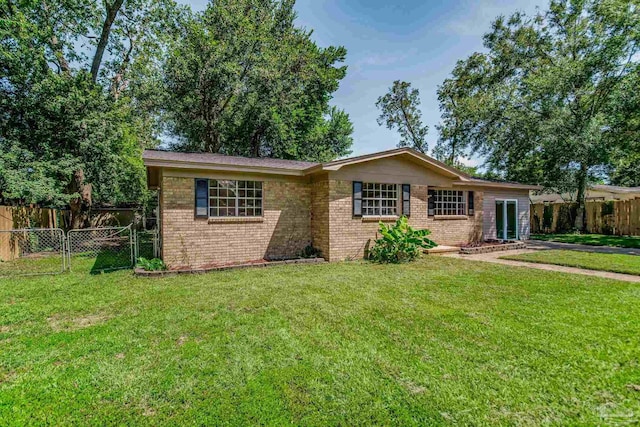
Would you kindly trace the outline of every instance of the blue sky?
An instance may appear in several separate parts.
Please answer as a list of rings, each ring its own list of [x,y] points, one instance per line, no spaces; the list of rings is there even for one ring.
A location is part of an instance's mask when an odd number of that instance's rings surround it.
[[[491,21],[500,14],[508,15],[516,11],[534,13],[537,6],[544,10],[549,2],[545,0],[461,0],[441,1],[407,0],[298,0],[296,4],[298,15],[297,24],[314,31],[312,37],[321,46],[342,45],[347,48],[347,73],[331,103],[348,112],[354,125],[353,155],[357,155],[394,148],[400,139],[397,133],[377,124],[378,111],[375,105],[377,98],[386,92],[394,80],[406,80],[421,92],[423,122],[429,126],[429,147],[433,148],[437,139],[436,125],[440,120],[436,91],[438,86],[449,75],[457,60],[465,58],[474,52],[482,50],[482,35],[489,30]],[[194,10],[203,10],[207,0],[183,1],[190,4]],[[471,165],[481,163],[481,159],[473,158],[466,162]]]

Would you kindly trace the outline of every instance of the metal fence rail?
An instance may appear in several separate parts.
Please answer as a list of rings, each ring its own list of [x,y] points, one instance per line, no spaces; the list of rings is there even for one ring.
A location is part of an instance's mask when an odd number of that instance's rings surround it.
[[[0,276],[20,276],[44,274],[56,274],[64,271],[66,267],[65,262],[65,239],[63,230],[56,228],[48,228],[46,229],[32,229],[0,230]]]
[[[134,259],[138,259],[141,257],[149,259],[158,258],[160,257],[159,238],[157,228],[152,230],[138,231],[134,232],[135,250]]]
[[[106,227],[86,229],[75,229],[67,232],[67,246],[69,270],[89,261],[92,272],[131,268],[135,264],[134,233],[131,226],[125,227]]]
[[[32,229],[0,230],[0,277],[61,273],[66,270],[98,272],[121,269],[132,268],[138,258],[142,257],[150,259],[160,257],[159,230],[135,231],[130,225],[126,227],[106,227],[70,230],[66,233],[60,228]]]

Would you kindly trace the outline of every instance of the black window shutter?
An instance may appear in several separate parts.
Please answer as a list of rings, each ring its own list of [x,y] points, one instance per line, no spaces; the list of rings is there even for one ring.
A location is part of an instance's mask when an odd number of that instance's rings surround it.
[[[208,179],[195,179],[195,217],[200,218],[206,218],[209,216],[208,207],[208,196],[209,188]]]
[[[402,184],[402,211],[403,215],[408,216],[406,217],[410,216],[410,184]]]
[[[353,204],[353,216],[359,217],[362,216],[362,182],[354,181],[353,184],[353,198],[352,196]]]
[[[436,194],[435,190],[428,190],[428,216],[434,216],[435,210],[435,200]]]
[[[468,214],[469,216],[473,216],[475,212],[474,207],[474,193],[473,191],[469,191],[468,194]]]

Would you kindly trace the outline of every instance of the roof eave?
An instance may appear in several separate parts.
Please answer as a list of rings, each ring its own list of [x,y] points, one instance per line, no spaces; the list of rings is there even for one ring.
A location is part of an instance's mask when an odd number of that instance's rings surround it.
[[[523,190],[542,190],[544,187],[537,185],[533,185],[514,183],[486,182],[470,180],[466,180],[462,181],[456,181],[451,184],[455,185],[468,186],[473,186],[495,188],[520,189]]]
[[[253,173],[296,176],[305,176],[305,169],[291,169],[268,167],[261,166],[233,165],[205,162],[192,162],[175,160],[143,159],[145,167],[157,167],[183,169],[195,169],[232,172]]]

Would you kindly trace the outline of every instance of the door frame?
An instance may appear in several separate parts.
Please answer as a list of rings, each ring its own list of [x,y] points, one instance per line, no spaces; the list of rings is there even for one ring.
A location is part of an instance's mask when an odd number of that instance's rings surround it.
[[[516,220],[515,229],[516,235],[515,240],[519,240],[519,220],[518,199],[512,199],[496,198],[493,205],[497,202],[503,202],[503,224],[502,237],[498,237],[497,222],[497,205],[496,208],[496,238],[503,240],[509,240],[506,238],[507,236],[508,219],[507,212],[507,202],[515,202],[515,222]]]

